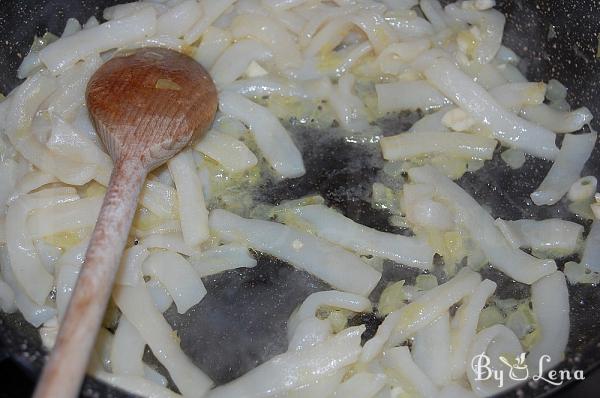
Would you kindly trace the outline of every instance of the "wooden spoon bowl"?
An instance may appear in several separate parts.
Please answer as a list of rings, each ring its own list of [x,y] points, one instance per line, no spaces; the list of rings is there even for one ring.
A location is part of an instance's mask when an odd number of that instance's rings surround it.
[[[126,149],[134,151],[133,155],[141,156],[142,161],[147,168],[152,169],[169,159],[206,130],[212,122],[217,108],[217,92],[211,78],[202,66],[189,57],[171,50],[159,48],[144,48],[127,55],[115,57],[106,63],[93,75],[88,84],[86,95],[88,108],[93,119],[96,129],[112,158],[116,160],[123,156],[122,151]]]

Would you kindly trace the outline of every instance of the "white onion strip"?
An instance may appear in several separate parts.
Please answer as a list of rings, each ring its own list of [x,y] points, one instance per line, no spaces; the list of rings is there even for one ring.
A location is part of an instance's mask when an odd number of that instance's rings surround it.
[[[143,39],[152,35],[156,32],[157,24],[156,12],[152,7],[147,7],[130,16],[117,20],[107,22],[96,27],[82,30],[72,35],[52,43],[40,51],[40,58],[52,73],[59,73],[72,66],[77,62],[93,54],[97,54],[110,49],[122,47],[126,45]]]
[[[159,361],[165,366],[174,382],[183,395],[196,396],[201,396],[211,388],[213,384],[211,380],[187,358],[179,346],[172,337],[173,331],[162,315],[155,307],[144,283],[138,283],[135,287],[117,286],[113,292],[113,297],[118,306],[128,320],[133,324]]]
[[[216,130],[210,130],[195,147],[196,150],[213,159],[219,163],[228,171],[232,173],[238,173],[251,168],[255,166],[258,162],[256,157],[243,142]]]
[[[209,220],[211,230],[224,240],[230,242],[238,242],[258,250],[268,253],[316,276],[335,287],[341,290],[359,294],[364,296],[368,295],[380,279],[381,274],[360,260],[360,258],[336,246],[332,245],[309,234],[295,230],[287,226],[273,222],[249,219],[245,219],[227,211],[217,209],[211,212]]]
[[[424,111],[434,108],[436,108],[451,104],[449,100],[427,82],[422,80],[415,81],[402,81],[393,83],[375,84],[378,102],[378,109],[380,113],[407,110],[413,110],[420,109]]]
[[[10,257],[12,270],[16,279],[30,298],[38,305],[42,305],[46,300],[53,286],[53,278],[43,266],[30,234],[27,228],[26,218],[33,209],[48,207],[67,201],[71,201],[78,198],[71,195],[62,195],[43,197],[33,194],[17,200],[9,207],[6,218],[6,230],[10,232],[6,236],[8,252]],[[47,193],[58,191],[49,189]]]
[[[583,252],[581,259],[581,263],[593,271],[600,272],[600,220],[595,220],[592,224],[590,231],[587,235]]]
[[[123,315],[120,320],[112,342],[110,357],[112,373],[119,374],[137,376],[143,376],[144,372],[142,359],[146,344],[137,330]]]
[[[322,205],[310,205],[297,208],[295,212],[301,217],[309,222],[318,236],[331,242],[361,254],[368,254],[385,258],[407,265],[423,269],[428,269],[432,266],[434,252],[427,243],[417,238],[382,232],[359,224],[346,217],[332,209]]]
[[[597,133],[593,132],[588,134],[573,135],[571,134],[565,136],[560,150],[552,167],[536,191],[531,194],[531,198],[536,205],[551,205],[559,201],[568,191],[572,184],[578,180],[585,164],[592,152],[597,138]]]
[[[205,202],[202,183],[197,171],[197,168],[190,151],[186,150],[173,158],[167,163],[176,186],[177,192],[179,215],[184,241],[190,246],[195,246],[201,243],[209,237],[208,224],[208,213]]]
[[[495,224],[493,219],[488,212],[484,209],[467,193],[463,189],[430,165],[409,170],[409,176],[413,182],[428,184],[435,187],[436,195],[455,209],[461,221],[469,232],[471,237],[483,251],[492,265],[519,282],[531,284],[542,277],[553,273],[556,269],[556,263],[552,260],[537,259],[517,249],[512,248]]]
[[[540,338],[530,350],[527,360],[529,365],[537,370],[543,355],[549,356],[544,362],[544,367],[548,369],[553,367],[562,361],[569,337],[570,323],[569,317],[570,311],[569,294],[565,277],[562,272],[558,271],[553,274],[545,277],[531,286],[531,297],[533,309],[539,330]]]
[[[314,293],[304,300],[298,309],[290,318],[287,325],[288,329],[288,337],[292,334],[300,323],[309,318],[315,317],[317,311],[320,307],[324,306],[349,310],[356,312],[363,312],[370,311],[372,307],[370,300],[362,296],[350,293],[331,290],[333,291],[323,291]]]
[[[542,126],[557,133],[569,133],[577,131],[581,129],[593,119],[593,116],[587,107],[582,107],[570,112],[562,112],[554,109],[545,104],[537,104],[539,105],[526,107],[521,111],[524,118]]]
[[[155,279],[161,282],[167,290],[175,302],[178,311],[181,315],[186,312],[193,306],[200,302],[207,292],[200,278],[188,261],[178,254],[171,251],[158,251],[151,254],[144,262],[142,267],[144,275],[150,276]]]
[[[488,298],[493,294],[497,287],[496,283],[490,280],[486,279],[475,289],[473,293],[465,298],[462,304],[457,311],[452,321],[451,342],[451,361],[450,365],[451,377],[454,380],[458,380],[464,375],[468,365],[467,360],[467,356],[470,344],[476,333],[480,314],[485,305]]]
[[[502,108],[491,95],[447,59],[439,58],[423,71],[429,82],[477,121],[489,127],[496,138],[506,145],[520,149],[535,156],[552,160],[557,155],[558,149],[555,144],[555,134],[548,130],[523,119]]]
[[[405,346],[387,349],[383,354],[381,362],[388,369],[401,380],[401,386],[403,390],[421,397],[428,398],[435,398],[439,395],[437,388],[427,375],[418,367],[412,359],[409,348]]]
[[[189,31],[185,34],[184,39],[186,43],[191,44],[198,40],[214,21],[232,5],[237,1],[235,0],[204,0],[201,2],[202,8],[202,16],[199,21],[196,22]]]
[[[451,379],[450,365],[451,363],[451,341],[449,313],[445,313],[433,321],[415,334],[411,351],[414,362],[417,364],[435,385],[440,387],[449,383]]]
[[[361,357],[361,362],[366,363],[375,358],[386,346],[390,347],[398,344],[418,331],[443,314],[454,304],[473,292],[481,280],[480,275],[464,267],[456,276],[449,281],[427,292],[409,304],[389,314],[379,327],[375,336],[365,343]]]
[[[257,265],[257,261],[249,252],[248,247],[233,243],[215,247],[193,255],[189,259],[190,262],[200,276],[203,277],[208,276],[229,270],[239,268],[251,268]]]
[[[27,222],[27,226],[33,239],[37,239],[55,234],[61,232],[71,231],[93,227],[95,225],[103,200],[102,196],[96,196],[40,209],[33,211],[28,218]]]
[[[288,352],[279,355],[260,365],[234,381],[213,390],[209,393],[207,398],[258,398],[284,395],[312,383],[356,362],[361,351],[360,337],[366,328],[362,326],[348,328],[320,344],[302,350]]]
[[[523,353],[521,344],[519,340],[512,330],[501,324],[497,324],[483,330],[476,335],[470,347],[467,355],[473,362],[467,366],[467,377],[472,388],[476,395],[480,397],[488,397],[509,389],[520,382],[515,377],[524,377],[520,373],[513,378],[509,377],[507,366],[501,358],[503,358],[511,363],[516,360],[520,360],[520,355]],[[478,359],[484,353],[489,360],[488,368],[495,372],[501,380],[494,378],[488,378],[478,377],[474,370],[478,369],[472,363],[478,364]],[[485,368],[480,370],[485,373]],[[538,369],[536,366],[531,369]],[[520,366],[525,366],[521,362]]]
[[[301,154],[288,133],[277,118],[267,109],[238,94],[227,92],[222,92],[219,97],[219,107],[222,112],[238,119],[250,127],[257,144],[263,155],[274,169],[284,178],[291,178],[298,177],[304,174],[305,170]]]
[[[419,132],[417,133],[403,133],[393,136],[383,137],[380,142],[384,159],[389,160],[404,160],[427,155],[446,154],[450,156],[468,159],[480,159],[487,160],[493,157],[494,150],[497,144],[496,140],[489,138],[465,133],[453,132]]]

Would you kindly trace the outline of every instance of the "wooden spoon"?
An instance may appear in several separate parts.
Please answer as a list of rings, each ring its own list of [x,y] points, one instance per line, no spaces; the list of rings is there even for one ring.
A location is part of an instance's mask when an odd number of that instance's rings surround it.
[[[77,397],[111,292],[112,287],[136,209],[138,196],[148,172],[167,161],[210,126],[217,108],[217,91],[208,73],[192,59],[175,51],[158,48],[145,48],[124,56],[114,58],[103,65],[92,77],[87,87],[86,99],[89,111],[98,133],[114,161],[114,167],[106,195],[68,308],[60,327],[55,345],[33,396],[38,398]]]

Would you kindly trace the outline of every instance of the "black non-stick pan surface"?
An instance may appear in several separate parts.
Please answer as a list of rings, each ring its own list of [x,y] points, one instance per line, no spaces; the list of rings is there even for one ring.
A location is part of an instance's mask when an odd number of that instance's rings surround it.
[[[219,384],[230,381],[273,356],[286,350],[286,321],[291,311],[311,293],[328,288],[324,283],[273,258],[256,253],[259,265],[255,268],[228,272],[204,279],[209,293],[202,302],[183,316],[172,309],[166,312],[166,318],[179,333],[183,349],[195,363]],[[569,101],[574,107],[585,105],[600,119],[600,63],[596,57],[600,30],[600,2],[591,0],[567,1],[500,0],[497,5],[507,16],[505,43],[525,59],[521,66],[531,80],[540,82],[556,77],[569,88]],[[315,193],[321,194],[330,206],[337,208],[356,221],[386,231],[397,231],[387,223],[388,214],[372,209],[368,201],[370,188],[383,162],[371,157],[373,152],[343,140],[323,139],[323,132],[312,130],[291,119],[288,128],[302,131],[299,143],[308,173],[302,178],[267,184],[256,195],[258,199],[271,203]],[[113,0],[0,0],[0,92],[7,93],[17,85],[16,69],[35,35],[49,31],[60,34],[68,17],[77,17],[82,23],[91,15],[100,16],[103,8],[120,2]],[[563,204],[541,208],[531,205],[529,195],[540,183],[551,165],[546,162],[529,159],[523,168],[513,171],[497,160],[488,162],[484,169],[465,176],[458,182],[482,203],[491,207],[494,216],[507,219],[561,217],[572,218]],[[570,286],[571,332],[564,369],[584,369],[588,379],[580,385],[560,392],[550,385],[529,383],[504,395],[508,397],[544,396],[552,393],[567,396],[598,396],[599,374],[591,372],[600,362],[600,286]],[[27,396],[43,364],[44,354],[37,331],[16,314],[0,314],[0,397]],[[484,275],[498,282],[500,295],[507,297],[529,295],[527,286],[515,286],[508,278],[488,270]],[[88,378],[81,394],[87,397],[125,397],[129,395]],[[386,135],[406,129],[419,115],[405,115],[380,121]],[[384,268],[384,281],[414,278],[414,273],[389,265]],[[367,323],[366,339],[373,335],[380,321],[371,314],[363,314],[352,320],[356,323]],[[583,174],[600,177],[600,151],[597,147]],[[600,124],[595,119],[592,126],[599,130]]]

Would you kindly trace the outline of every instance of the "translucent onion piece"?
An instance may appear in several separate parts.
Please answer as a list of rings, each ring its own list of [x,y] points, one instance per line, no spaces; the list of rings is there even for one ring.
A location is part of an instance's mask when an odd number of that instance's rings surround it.
[[[146,247],[139,244],[126,249],[121,259],[120,267],[116,277],[115,284],[130,286],[135,286],[142,282],[141,281],[143,276],[142,271],[142,264],[147,259],[150,254]]]
[[[2,277],[12,290],[14,293],[14,304],[20,312],[25,320],[36,328],[38,327],[50,319],[56,316],[56,309],[45,303],[41,305],[36,304],[23,290],[16,278],[12,270],[11,264],[6,247],[0,247],[0,263],[2,271]]]
[[[178,198],[176,190],[170,186],[163,183],[157,180],[147,179],[141,193],[139,203],[158,216],[169,218],[176,215],[175,210]]]
[[[474,119],[491,129],[495,137],[504,144],[522,150],[535,156],[552,160],[557,155],[558,149],[555,144],[555,134],[551,131],[527,121],[502,108],[490,94],[445,58],[439,58],[423,71],[426,77],[432,85],[458,105]]]
[[[523,107],[542,104],[545,98],[546,86],[544,83],[526,83],[510,83],[493,88],[489,93],[506,109],[516,112],[520,111]]]
[[[431,23],[423,18],[411,14],[405,15],[400,13],[396,15],[390,15],[386,17],[387,22],[391,25],[394,30],[396,35],[402,40],[408,40],[412,39],[432,36],[434,32],[434,29]]]
[[[523,109],[522,113],[524,118],[542,126],[557,133],[569,133],[577,131],[581,129],[592,120],[593,116],[587,107],[582,107],[570,112],[563,112],[552,108],[544,104],[540,104],[535,106],[528,106]]]
[[[431,41],[428,39],[419,39],[405,42],[392,43],[379,54],[377,61],[382,72],[388,74],[397,74],[403,70],[406,64],[411,62],[423,52],[427,50],[431,47]]]
[[[228,171],[232,173],[238,173],[253,167],[258,163],[256,156],[252,153],[244,143],[230,136],[215,130],[210,130],[194,148],[205,155],[215,160],[223,166]]]
[[[421,109],[425,111],[429,109],[445,106],[451,103],[448,99],[426,81],[418,80],[416,81],[403,81],[392,83],[376,84],[376,88],[378,103],[378,109],[380,113],[407,110],[412,110]]]
[[[337,86],[333,86],[329,96],[329,102],[337,115],[337,119],[343,127],[352,132],[360,132],[366,130],[368,126],[366,115],[366,109],[361,99],[353,93],[354,84],[356,80],[352,74],[347,73],[338,80]]]
[[[143,376],[144,372],[142,358],[146,344],[137,330],[123,315],[120,319],[113,339],[110,356],[112,373],[118,374],[138,376]]]
[[[520,382],[509,377],[508,366],[502,361],[501,357],[510,363],[514,363],[515,359],[519,361],[518,366],[527,365],[520,363],[521,354],[524,359],[524,354],[518,338],[510,329],[503,325],[495,325],[491,327],[483,330],[476,335],[471,345],[467,356],[472,361],[467,368],[467,377],[472,388],[476,395],[483,397],[494,395],[511,388]],[[485,363],[493,371],[503,371],[502,387],[499,387],[500,382],[494,378],[485,378],[486,372]],[[480,377],[475,373],[478,368],[481,372]],[[489,359],[489,363],[482,355],[485,354]],[[523,375],[517,373],[516,377],[523,377]]]
[[[440,387],[449,383],[451,379],[450,366],[451,354],[450,350],[451,346],[449,313],[445,313],[415,334],[411,351],[414,361],[423,371],[434,384]]]
[[[442,315],[454,304],[473,292],[481,280],[480,275],[464,267],[456,276],[449,281],[437,287],[426,292],[411,303],[389,314],[379,327],[374,337],[365,343],[361,357],[361,362],[365,363],[369,362],[379,354],[385,346],[393,346],[400,343]]]
[[[103,169],[105,174],[110,174],[112,167],[112,160],[106,153],[83,133],[78,131],[62,119],[55,116],[52,120],[52,133],[46,145],[54,152],[66,157],[77,162],[94,164]]]
[[[201,252],[191,256],[189,260],[197,272],[201,277],[205,277],[225,271],[238,268],[251,268],[257,265],[257,261],[249,252],[248,248],[238,244],[232,243],[215,247]]]
[[[586,239],[582,257],[580,262],[588,268],[596,272],[600,272],[600,220],[595,220]]]
[[[525,153],[516,149],[510,148],[503,151],[500,156],[504,161],[507,165],[513,169],[518,169],[523,166],[526,160]]]
[[[594,132],[589,134],[571,135],[565,136],[560,150],[552,167],[536,191],[531,194],[531,198],[536,205],[551,205],[559,201],[568,191],[572,184],[578,180],[585,164],[592,152],[598,135]]]
[[[192,26],[200,19],[203,13],[202,6],[195,0],[185,0],[176,5],[161,15],[157,21],[157,35],[164,35],[179,38],[189,31]]]
[[[332,326],[328,319],[322,320],[312,316],[301,321],[292,329],[288,323],[288,351],[300,350],[320,344],[332,335]]]
[[[263,155],[276,172],[285,178],[299,177],[305,173],[302,156],[288,133],[277,118],[267,109],[238,94],[227,92],[221,92],[219,98],[221,111],[243,122],[250,127],[257,144]]]
[[[174,157],[167,163],[177,189],[178,206],[182,231],[184,240],[189,246],[195,246],[201,243],[209,237],[208,224],[208,213],[205,202],[202,183],[192,156],[191,152],[187,150]]]
[[[438,394],[438,390],[434,384],[424,372],[413,362],[408,346],[389,348],[383,354],[381,362],[384,367],[394,375],[396,375],[401,381],[401,385],[402,389],[417,396],[428,398],[436,398]]]
[[[103,64],[100,55],[94,54],[89,56],[69,69],[69,73],[65,73],[57,77],[58,88],[47,101],[49,105],[48,109],[51,115],[65,119],[72,120],[76,117],[79,110],[85,102],[85,92],[87,84],[92,75]]]
[[[223,210],[212,210],[209,220],[211,229],[224,241],[241,243],[279,258],[322,279],[333,286],[341,290],[366,296],[370,293],[380,279],[381,274],[361,261],[359,257],[306,233],[298,231],[278,223],[259,220],[245,219]]]
[[[474,52],[474,58],[478,63],[483,64],[489,63],[497,54],[501,46],[505,22],[505,16],[497,10],[491,9],[485,11],[471,10],[465,9],[459,6],[459,2],[445,7],[445,11],[448,16],[473,25],[478,25],[481,38],[476,45]]]
[[[207,28],[202,36],[202,40],[199,45],[194,55],[194,59],[202,65],[205,69],[210,70],[216,61],[220,56],[231,43],[233,39],[230,32],[213,26]]]
[[[264,76],[260,77],[248,78],[239,80],[231,84],[227,85],[226,89],[248,97],[261,97],[267,95],[280,95],[286,97],[315,98],[309,91],[299,84],[292,81],[287,81],[276,77]],[[220,127],[216,127],[217,131]]]
[[[331,242],[361,254],[369,254],[389,259],[399,263],[423,269],[429,269],[433,261],[433,251],[427,243],[417,238],[382,232],[364,226],[323,205],[310,205],[297,208],[295,212],[301,217],[310,223],[318,236]]]
[[[275,19],[259,15],[251,15],[247,14],[236,17],[231,26],[233,37],[237,39],[248,37],[252,37],[268,46],[273,53],[275,62],[281,71],[287,68],[300,66],[302,62],[302,57],[298,45],[290,32],[279,22]]]
[[[237,42],[225,50],[222,54],[216,61],[211,69],[211,76],[216,84],[220,86],[224,86],[233,82],[243,75],[248,66],[252,61],[261,60],[267,60],[272,58],[273,54],[271,50],[262,43],[252,39],[244,39]]]
[[[359,398],[371,398],[376,396],[378,392],[382,389],[386,382],[386,376],[382,374],[376,374],[365,372],[359,372],[343,382],[335,391],[331,396],[333,398],[344,398],[348,397]]]
[[[168,389],[152,382],[140,376],[122,375],[115,374],[102,371],[95,371],[93,374],[94,377],[110,385],[112,385],[123,390],[139,396],[143,396],[149,398],[177,398],[181,397],[180,395],[175,393]]]
[[[43,186],[55,182],[59,182],[56,178],[48,174],[36,170],[30,172],[21,178],[17,183],[14,189],[14,191],[9,201],[15,200],[19,195],[26,194],[39,188]]]
[[[597,185],[598,183],[596,177],[592,176],[587,176],[581,178],[571,185],[568,192],[567,196],[570,201],[574,202],[583,201],[588,199],[592,197],[597,191]]]
[[[383,137],[380,142],[382,149],[384,159],[389,160],[404,160],[429,155],[445,154],[450,156],[468,159],[491,159],[497,144],[496,140],[486,137],[463,133],[455,132],[418,132],[416,133],[403,133],[393,136]]]
[[[182,314],[186,312],[193,306],[200,302],[207,292],[200,278],[188,261],[178,254],[170,251],[158,251],[151,254],[143,263],[143,271],[144,275],[150,276],[161,282],[165,287],[175,302],[178,312]]]
[[[104,198],[100,196],[95,196],[53,206],[33,211],[27,221],[27,226],[33,239],[38,239],[45,236],[49,236],[61,232],[72,231],[86,228],[90,228],[95,225]]]
[[[43,266],[37,250],[33,244],[32,238],[28,230],[26,221],[29,214],[33,209],[49,207],[67,200],[77,199],[72,195],[57,195],[42,197],[34,194],[19,199],[9,207],[6,218],[6,230],[11,232],[7,234],[7,246],[13,272],[16,279],[30,298],[38,305],[43,305],[47,298],[53,286],[53,278]]]
[[[150,7],[151,8],[154,6],[158,8],[160,5],[156,3],[151,3],[135,1],[130,3],[118,4],[117,5],[105,8],[103,12],[103,18],[108,21],[115,19],[121,19],[129,16],[142,10],[142,9]]]
[[[208,398],[227,398],[231,397],[246,398],[255,398],[277,396],[299,389],[356,362],[360,353],[360,337],[365,329],[364,325],[346,329],[322,343],[315,346],[298,351],[287,352],[279,355],[260,365],[234,381],[213,390],[208,394]]]
[[[156,309],[144,283],[139,283],[136,287],[118,286],[113,291],[113,297],[119,308],[128,320],[133,324],[159,361],[164,365],[172,379],[183,395],[196,396],[201,396],[211,388],[213,384],[211,380],[187,358],[172,335],[173,331],[160,312]]]
[[[148,291],[151,296],[155,306],[162,314],[173,304],[173,300],[169,293],[163,285],[157,280],[151,278],[146,284]]]
[[[349,310],[355,312],[366,312],[372,309],[371,302],[365,297],[354,294],[332,290],[313,293],[302,303],[295,313],[293,313],[288,322],[288,337],[292,334],[300,323],[305,320],[316,316],[316,313],[319,308],[324,306],[329,307]]]
[[[570,314],[569,294],[565,277],[562,272],[558,271],[553,274],[545,277],[532,285],[531,292],[531,299],[534,313],[539,330],[540,338],[530,350],[527,360],[530,367],[538,370],[542,360],[545,369],[550,369],[562,361],[569,337],[570,325],[569,312]]]
[[[65,314],[80,272],[80,264],[69,264],[63,263],[58,267],[56,275],[56,306],[58,319],[62,321]]]
[[[211,25],[232,5],[237,1],[234,0],[205,0],[201,3],[202,7],[202,16],[185,35],[184,40],[189,44],[196,42],[209,27]]]
[[[492,265],[519,282],[531,284],[542,277],[553,273],[556,269],[555,261],[538,259],[512,247],[495,225],[491,216],[472,197],[456,184],[431,166],[409,169],[409,176],[413,182],[428,184],[434,186],[438,197],[443,200],[456,210],[459,219],[469,232],[471,237],[483,251]]]
[[[432,25],[437,32],[442,31],[448,27],[446,20],[446,16],[438,0],[420,0],[419,5],[423,13],[427,19]]]
[[[572,222],[560,219],[547,219],[539,221],[535,220],[526,220],[506,221],[498,219],[496,224],[502,232],[507,240],[516,248],[528,248],[552,257],[563,257],[575,253],[579,248],[584,230],[583,226]]]
[[[0,308],[3,312],[8,313],[12,313],[16,311],[15,298],[15,294],[11,287],[4,281],[0,279]]]
[[[154,234],[146,237],[138,244],[149,249],[158,248],[165,249],[185,255],[190,256],[198,252],[198,250],[190,247],[185,243],[181,234],[179,233],[168,233],[164,234]]]
[[[441,122],[446,113],[452,109],[457,109],[452,107],[443,107],[441,109],[423,116],[421,119],[414,123],[408,131],[416,133],[417,132],[445,132],[449,131],[448,127],[447,127]]]
[[[82,30],[72,35],[52,43],[40,51],[40,58],[52,73],[59,73],[72,66],[77,62],[93,54],[97,54],[114,48],[118,48],[152,35],[156,32],[157,24],[156,12],[153,8],[147,7],[130,16],[117,20],[107,22],[96,27]]]
[[[451,344],[451,379],[456,380],[461,378],[470,364],[467,363],[467,356],[470,345],[477,331],[480,314],[485,305],[487,300],[494,292],[497,286],[495,282],[486,279],[476,288],[472,294],[466,297],[456,313],[452,321]]]

